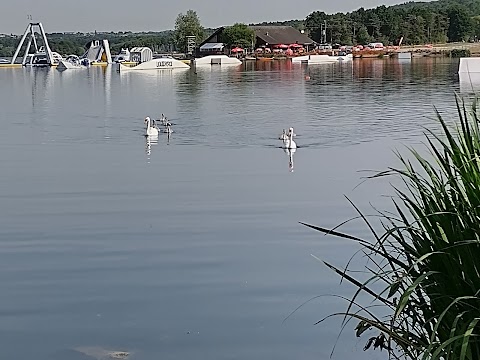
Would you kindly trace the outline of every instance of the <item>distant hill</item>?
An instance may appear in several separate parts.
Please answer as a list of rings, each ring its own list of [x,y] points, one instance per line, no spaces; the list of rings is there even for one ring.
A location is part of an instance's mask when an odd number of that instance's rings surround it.
[[[304,28],[304,20],[287,20],[285,21],[265,22],[257,23],[253,23],[247,24],[250,26],[291,26],[299,30],[305,29]]]

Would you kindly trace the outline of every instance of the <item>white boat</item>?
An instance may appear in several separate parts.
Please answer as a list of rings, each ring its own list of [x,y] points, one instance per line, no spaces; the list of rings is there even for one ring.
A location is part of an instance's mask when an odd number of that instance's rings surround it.
[[[10,61],[6,59],[0,58],[0,64],[10,64]]]
[[[119,54],[114,57],[113,61],[117,63],[123,62],[126,61],[130,61],[130,51],[127,49],[129,48],[122,48]]]
[[[336,63],[346,61],[350,61],[354,58],[352,54],[345,55],[307,55],[295,57],[292,58],[292,63],[318,64],[332,63]]]
[[[230,57],[226,55],[210,55],[205,57],[197,58],[193,61],[195,66],[210,65],[238,65],[243,63],[239,60],[240,59],[234,57]]]
[[[188,69],[191,67],[179,60],[175,59],[171,57],[165,57],[153,59],[153,54],[150,48],[144,47],[135,47],[130,52],[130,62],[134,62],[134,65],[126,65],[122,63],[118,63],[118,70],[121,72],[125,71],[144,70],[163,70],[184,69]]]
[[[466,73],[480,73],[480,57],[468,57],[464,58],[460,58],[458,74]]]
[[[65,59],[60,61],[57,67],[57,70],[62,71],[70,69],[86,69],[90,65],[90,61],[86,58],[80,58],[76,55],[70,55]]]
[[[45,66],[50,66],[50,65],[47,60],[47,57],[46,52],[44,46],[42,46],[33,54],[28,54],[26,60],[25,58],[24,65],[27,66],[34,66],[38,67]],[[62,56],[56,52],[51,52],[52,56],[52,65],[58,65],[61,60],[63,60]]]
[[[460,58],[458,74],[459,76],[460,92],[465,93],[472,93],[476,91],[480,88],[480,57],[469,57],[465,58]]]
[[[400,60],[411,60],[412,58],[412,53],[410,52],[399,52],[397,57],[399,61]]]

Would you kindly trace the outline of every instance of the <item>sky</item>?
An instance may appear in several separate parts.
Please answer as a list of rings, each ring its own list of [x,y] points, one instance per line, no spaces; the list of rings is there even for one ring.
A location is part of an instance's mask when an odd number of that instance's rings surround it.
[[[323,11],[327,13],[344,12],[350,12],[361,7],[370,8],[382,5],[391,5],[406,2],[397,0],[303,0],[299,1],[291,0],[242,0],[238,1],[224,0],[130,0],[70,1],[62,2],[58,0],[15,0],[3,6],[0,16],[0,33],[12,34],[22,34],[27,26],[29,21],[26,15],[32,15],[33,21],[42,22],[46,32],[59,32],[78,31],[82,32],[101,31],[157,31],[173,29],[177,15],[191,9],[196,11],[204,27],[211,28],[231,25],[237,22],[248,23],[302,19],[314,11]]]

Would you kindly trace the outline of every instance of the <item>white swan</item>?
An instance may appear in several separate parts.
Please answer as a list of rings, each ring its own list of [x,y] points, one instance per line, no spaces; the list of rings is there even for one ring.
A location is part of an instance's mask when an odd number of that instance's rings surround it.
[[[287,140],[283,140],[283,148],[286,149],[295,149],[298,147],[293,139],[293,136],[294,132],[292,126],[289,130],[288,136]]]
[[[158,130],[156,126],[151,126],[152,124],[151,118],[147,116],[144,121],[147,125],[146,130],[146,136],[158,136]]]

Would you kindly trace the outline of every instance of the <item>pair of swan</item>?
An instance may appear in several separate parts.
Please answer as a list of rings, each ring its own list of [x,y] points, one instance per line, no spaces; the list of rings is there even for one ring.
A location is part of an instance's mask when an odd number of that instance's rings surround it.
[[[171,128],[172,124],[162,112],[162,114],[160,120],[163,126],[165,126],[165,129],[162,131],[165,133],[170,134],[173,132]]]
[[[285,128],[283,131],[279,138],[279,139],[283,141],[283,148],[286,149],[295,149],[298,147],[293,139],[293,137],[297,135],[294,132],[294,131],[293,127],[290,127],[288,133],[286,133]]]
[[[163,125],[165,126],[170,125],[170,126],[172,125],[162,112],[162,114],[160,120],[162,124]]]

